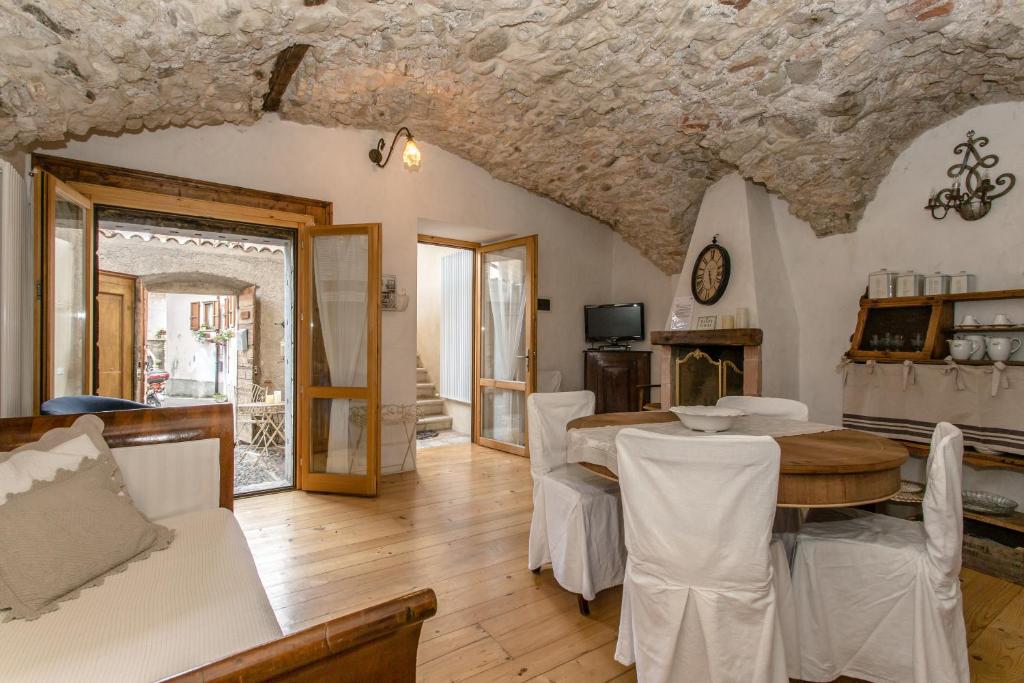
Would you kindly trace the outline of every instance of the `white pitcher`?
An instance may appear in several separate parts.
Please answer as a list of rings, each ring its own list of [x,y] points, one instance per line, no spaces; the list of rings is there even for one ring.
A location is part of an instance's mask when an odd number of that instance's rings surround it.
[[[1022,342],[1020,338],[998,337],[988,337],[986,340],[986,350],[990,359],[994,361],[1006,361],[1021,348]]]
[[[950,354],[956,360],[969,360],[971,356],[978,348],[978,342],[972,339],[961,338],[947,339],[950,349]]]

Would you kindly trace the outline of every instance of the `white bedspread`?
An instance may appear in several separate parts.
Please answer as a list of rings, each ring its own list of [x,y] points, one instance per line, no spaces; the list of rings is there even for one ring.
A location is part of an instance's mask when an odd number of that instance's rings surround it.
[[[582,462],[604,466],[617,475],[618,471],[615,438],[619,431],[626,428],[634,428],[661,434],[680,436],[704,436],[711,437],[715,435],[692,431],[677,420],[670,422],[574,429],[569,429],[567,436],[567,461],[571,463]],[[824,424],[764,416],[748,415],[737,418],[730,430],[718,433],[724,435],[739,435],[783,437],[832,431],[842,428]]]
[[[220,508],[159,520],[178,532],[172,546],[130,566],[125,572],[107,578],[103,585],[82,592],[79,598],[63,604],[60,609],[31,622],[19,620],[0,625],[0,682],[151,682],[227,656],[279,637],[281,630],[259,578],[244,536],[231,511]]]

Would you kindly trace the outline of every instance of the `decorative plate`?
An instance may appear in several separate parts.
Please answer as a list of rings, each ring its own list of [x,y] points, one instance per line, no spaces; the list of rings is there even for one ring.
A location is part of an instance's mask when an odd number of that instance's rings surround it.
[[[991,515],[1005,515],[1012,514],[1018,506],[1017,501],[996,494],[979,491],[963,491],[963,507],[973,512]]]

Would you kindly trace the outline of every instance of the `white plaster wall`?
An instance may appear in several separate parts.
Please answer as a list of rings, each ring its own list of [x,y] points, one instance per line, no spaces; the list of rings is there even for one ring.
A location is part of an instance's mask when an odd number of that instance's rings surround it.
[[[731,269],[729,282],[722,298],[711,306],[695,304],[693,326],[698,316],[718,315],[720,325],[722,315],[734,315],[738,306],[750,309],[750,327],[759,327],[754,283],[753,260],[749,231],[749,215],[747,207],[746,182],[739,174],[730,174],[709,187],[704,195],[682,270],[677,281],[676,296],[691,296],[691,274],[696,259],[702,249],[710,243],[715,235],[719,234],[719,243],[729,252]]]
[[[990,138],[989,150],[1002,160],[996,170],[1013,172],[1024,181],[1024,103],[1005,103],[978,107],[921,135],[899,156],[866,211],[855,233],[817,239],[807,224],[792,216],[785,201],[773,196],[771,202],[780,237],[783,260],[790,275],[799,322],[800,373],[800,398],[810,405],[812,419],[836,424],[841,420],[842,388],[835,368],[854,330],[860,297],[865,291],[868,273],[880,269],[954,273],[963,270],[977,274],[978,289],[1024,288],[1024,187],[1019,186],[995,203],[989,215],[977,222],[966,222],[953,214],[937,222],[922,208],[931,192],[945,184],[945,169],[955,162],[952,150],[970,128]],[[1024,304],[1018,301],[985,305],[963,304],[957,306],[957,318],[970,311],[988,320],[997,309],[1008,312],[1017,320],[1024,321]]]
[[[441,307],[442,303],[441,260],[443,256],[450,252],[448,248],[424,244],[420,244],[418,248],[417,265],[417,349],[422,362],[437,390],[439,391],[441,354]]]
[[[663,273],[616,233],[612,239],[611,300],[596,303],[627,303],[642,302],[645,306],[645,340],[632,345],[633,350],[651,350],[650,336],[652,331],[664,330],[670,309],[677,278]],[[651,383],[660,383],[660,354],[656,349],[651,358]],[[652,401],[661,400],[656,388],[652,393]]]
[[[818,239],[807,224],[790,215],[786,203],[774,196],[771,201],[779,233],[784,263],[791,277],[798,318],[800,358],[799,397],[810,406],[812,420],[839,424],[842,411],[842,384],[834,369],[841,355],[849,348],[849,339],[854,330],[859,298],[865,291],[868,273],[880,269],[954,273],[963,270],[977,274],[978,290],[1024,288],[1024,187],[1019,186],[994,204],[989,215],[977,222],[966,222],[953,214],[938,222],[922,209],[929,195],[944,184],[945,171],[954,161],[952,150],[970,128],[991,139],[987,150],[1000,156],[999,171],[1011,171],[1024,180],[1024,102],[981,106],[930,130],[913,142],[898,158],[870,204],[855,233]],[[1024,475],[1003,470],[987,470],[964,467],[964,487],[1002,494],[1024,503]],[[1024,301],[957,304],[957,319],[969,311],[985,322],[997,312],[1008,312],[1015,321],[1024,321]],[[924,463],[914,459],[904,466],[903,477],[924,481]],[[1020,352],[1013,359],[1024,360]]]
[[[383,316],[383,402],[409,404],[415,401],[416,236],[418,219],[474,226],[510,235],[539,234],[539,296],[552,299],[552,311],[538,314],[539,367],[561,370],[564,390],[582,387],[583,305],[610,302],[613,232],[593,219],[494,178],[485,171],[456,156],[422,142],[423,166],[418,173],[409,173],[397,162],[382,170],[371,165],[366,154],[380,135],[376,132],[341,128],[329,129],[284,122],[271,115],[250,127],[221,126],[195,129],[171,129],[112,137],[96,136],[46,152],[68,157],[334,201],[335,223],[380,222],[383,226],[383,272],[397,274],[400,287],[410,291],[408,311]],[[402,459],[404,448],[401,428],[385,428],[383,470],[392,471]]]
[[[170,389],[176,380],[192,380],[213,386],[216,360],[216,345],[196,341],[190,326],[191,303],[209,301],[214,297],[206,295],[169,293],[165,296],[167,336],[165,368],[171,375]],[[233,386],[236,381],[230,375],[230,369],[226,363],[221,375],[221,393],[231,396],[234,392],[228,390],[227,384]],[[231,352],[230,346],[226,351]]]

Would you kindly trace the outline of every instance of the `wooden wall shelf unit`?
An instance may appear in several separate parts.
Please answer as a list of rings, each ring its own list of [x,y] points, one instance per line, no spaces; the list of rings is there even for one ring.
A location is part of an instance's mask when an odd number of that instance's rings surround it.
[[[1010,455],[989,454],[971,450],[965,449],[963,463],[979,468],[988,468],[1005,469],[1024,473],[1024,459]],[[1009,515],[990,515],[964,510],[962,515],[966,518],[1018,532],[1024,533],[1024,514],[1019,510]],[[899,440],[898,442],[907,448],[911,457],[924,459],[928,457],[929,445],[919,443]]]
[[[1005,332],[1024,331],[1024,326],[1006,327],[983,326],[957,329],[954,324],[954,304],[960,302],[1024,299],[1024,289],[1012,289],[955,294],[877,299],[862,297],[857,324],[847,356],[854,360],[875,360],[881,362],[902,362],[907,359],[916,362],[932,360],[940,361],[947,355],[946,340],[956,332],[975,332],[996,331]],[[871,348],[871,340],[874,335],[886,334],[903,335],[905,345],[899,350],[880,350]],[[922,335],[924,342],[921,350],[912,350],[911,341],[917,335]],[[979,364],[991,364],[987,362],[975,362]]]
[[[1014,455],[994,454],[965,449],[964,456],[964,463],[979,468],[991,468],[1012,470],[1024,473],[1024,459]],[[907,448],[911,457],[926,459],[929,453],[929,444],[899,440],[897,441]]]

